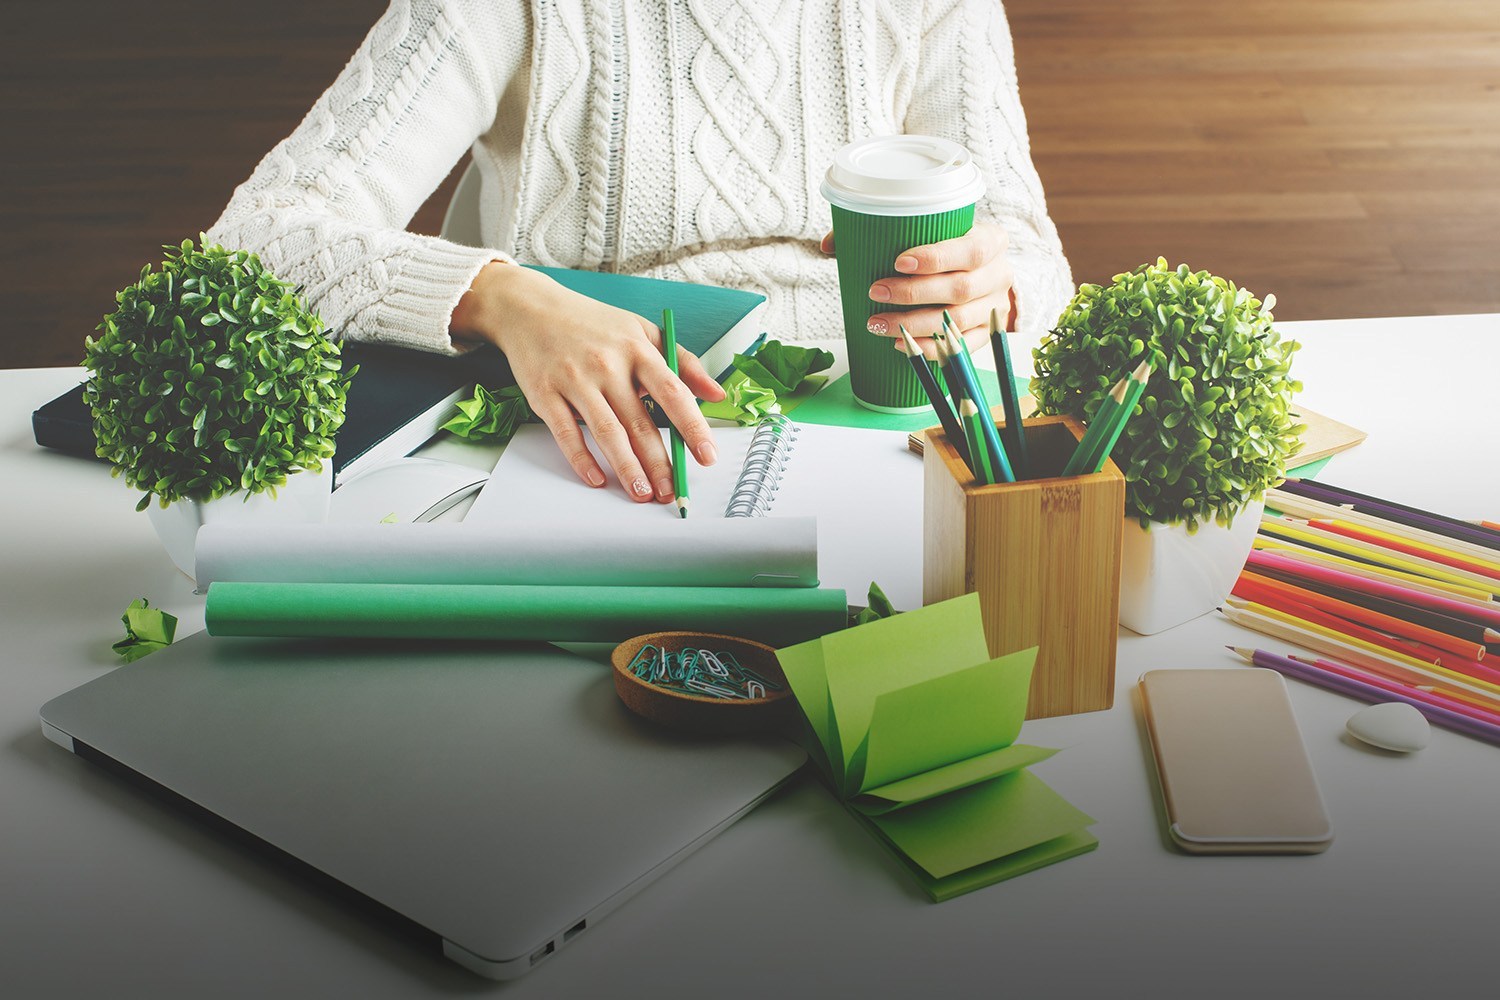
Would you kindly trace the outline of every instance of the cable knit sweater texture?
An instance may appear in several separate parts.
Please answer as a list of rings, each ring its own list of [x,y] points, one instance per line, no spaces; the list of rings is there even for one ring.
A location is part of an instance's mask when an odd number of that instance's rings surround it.
[[[1009,29],[997,0],[395,0],[339,76],[293,133],[263,159],[208,233],[209,240],[256,251],[277,274],[301,285],[329,325],[349,338],[453,352],[447,329],[452,310],[483,264],[500,259],[752,288],[769,296],[766,328],[783,340],[822,340],[842,335],[835,264],[817,249],[831,219],[817,186],[837,147],[869,135],[903,133],[939,135],[965,144],[982,168],[987,190],[976,215],[1006,226],[1027,345],[1055,320],[1074,287],[1033,166],[1017,88]],[[403,231],[415,212],[469,148],[483,180],[480,224],[489,246],[477,249]]]

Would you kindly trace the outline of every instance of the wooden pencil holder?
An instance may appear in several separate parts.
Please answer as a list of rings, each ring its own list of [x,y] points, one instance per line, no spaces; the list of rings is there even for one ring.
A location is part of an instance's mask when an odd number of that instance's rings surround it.
[[[924,431],[924,604],[978,591],[990,655],[996,657],[1035,645],[1039,650],[1031,686],[1027,719],[1107,709],[1113,704],[1125,483],[1120,470],[1110,461],[1097,473],[1065,477],[1060,475],[1085,428],[1069,416],[1031,418],[1023,423],[1032,471],[1047,477],[994,485],[979,485],[940,427]]]

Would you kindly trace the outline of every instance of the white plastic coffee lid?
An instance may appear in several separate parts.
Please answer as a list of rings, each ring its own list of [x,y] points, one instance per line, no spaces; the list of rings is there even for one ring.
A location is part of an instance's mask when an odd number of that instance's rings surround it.
[[[976,203],[984,192],[984,181],[968,150],[956,142],[936,137],[909,135],[876,136],[851,143],[838,150],[819,190],[830,203],[846,210],[875,215],[900,215],[949,211]]]

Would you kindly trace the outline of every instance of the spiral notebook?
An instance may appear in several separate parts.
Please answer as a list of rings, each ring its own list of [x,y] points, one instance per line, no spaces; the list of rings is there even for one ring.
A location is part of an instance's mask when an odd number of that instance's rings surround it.
[[[690,520],[725,519],[732,500],[739,516],[816,517],[819,574],[822,586],[844,588],[857,603],[873,581],[878,583],[899,609],[921,605],[922,460],[907,451],[904,433],[825,425],[804,425],[779,422],[750,428],[716,427],[713,432],[720,459],[711,468],[689,465]],[[536,523],[539,530],[568,530],[568,524],[617,524],[622,534],[641,524],[678,520],[675,505],[633,503],[612,476],[604,488],[590,489],[576,477],[543,425],[525,425],[513,437],[465,519],[465,523]],[[584,434],[603,468],[609,468],[591,438]]]

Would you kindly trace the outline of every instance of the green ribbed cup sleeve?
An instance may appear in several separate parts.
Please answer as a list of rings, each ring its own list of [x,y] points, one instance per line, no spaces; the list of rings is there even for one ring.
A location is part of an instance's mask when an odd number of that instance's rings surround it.
[[[891,337],[868,333],[866,323],[876,313],[903,312],[922,307],[873,302],[868,295],[870,285],[882,278],[900,275],[893,263],[904,250],[965,235],[973,226],[974,206],[938,213],[913,216],[881,216],[855,212],[831,205],[845,334],[853,395],[859,402],[876,408],[906,410],[927,408],[927,398],[905,355],[894,348]],[[909,329],[914,336],[927,336],[936,331]]]

